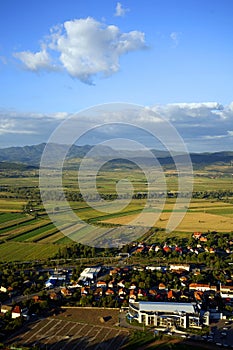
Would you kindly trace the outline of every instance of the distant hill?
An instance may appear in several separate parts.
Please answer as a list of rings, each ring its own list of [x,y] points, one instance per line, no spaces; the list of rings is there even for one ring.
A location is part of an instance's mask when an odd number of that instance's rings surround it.
[[[41,157],[45,148],[46,144],[42,143],[37,145],[18,147],[12,147],[0,149],[0,162],[13,162],[26,164],[30,165],[34,165],[38,166],[40,163]],[[80,158],[84,157],[87,152],[93,147],[88,145],[86,146],[78,146],[72,145],[70,149],[68,154],[68,158]],[[51,144],[49,145],[51,153],[56,154],[62,149],[63,149],[67,146]]]
[[[38,167],[46,144],[42,143],[37,145],[18,147],[12,147],[0,149],[0,169],[9,167],[9,170],[12,166],[16,169],[18,165],[9,165],[12,163],[23,164],[29,166],[34,166]],[[142,150],[114,150],[110,147],[103,145],[97,147],[93,157],[95,158],[102,157],[111,158],[114,160],[110,161],[113,167],[123,165],[123,163],[127,166],[127,162],[131,163],[138,160],[143,161],[144,164],[150,165],[151,161],[150,154],[146,153]],[[205,165],[216,164],[233,164],[233,151],[222,151],[224,152],[204,153],[191,153],[190,156],[193,165],[201,167]],[[156,150],[150,150],[157,158],[162,165],[170,165],[174,164],[174,160],[178,162],[182,161],[183,155],[179,155],[178,153],[172,158],[168,151]],[[68,160],[83,158],[89,152],[92,150],[93,146],[88,145],[82,146],[72,145],[69,150],[67,157]],[[66,149],[67,146],[60,144],[49,144],[51,154],[55,157],[62,150]]]
[[[190,154],[190,158],[192,162],[193,165],[198,166],[205,166],[213,164],[217,164],[221,165],[233,163],[233,152],[231,151],[227,152],[225,151],[221,151],[223,152],[205,153],[192,153]],[[176,155],[174,158],[170,157],[166,157],[160,158],[160,163],[163,165],[174,164],[174,160],[178,162],[182,160],[184,156],[182,155]]]
[[[0,171],[14,170],[19,171],[25,171],[38,169],[38,167],[37,166],[22,164],[23,163],[6,162],[0,162]]]

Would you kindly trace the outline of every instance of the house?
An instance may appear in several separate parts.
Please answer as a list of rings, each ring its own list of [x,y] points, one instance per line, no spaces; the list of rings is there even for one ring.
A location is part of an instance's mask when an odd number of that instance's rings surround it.
[[[1,313],[5,313],[4,314],[8,312],[11,312],[12,310],[12,306],[6,305],[1,305]]]
[[[88,288],[84,287],[82,287],[81,290],[81,294],[82,296],[90,294],[89,293],[89,292]]]
[[[188,280],[186,276],[182,276],[178,279],[182,282],[187,282],[187,280]]]
[[[144,246],[142,247],[135,248],[137,249],[133,252],[134,254],[141,253],[145,250],[145,247]]]
[[[111,288],[108,288],[105,293],[107,295],[115,295],[114,289],[113,291]]]
[[[124,288],[125,286],[125,282],[126,281],[122,280],[121,281],[117,283],[117,286],[121,288]]]
[[[134,290],[130,290],[129,297],[129,303],[133,303],[137,300],[137,296]]]
[[[217,251],[213,248],[211,246],[209,249],[209,253],[212,254],[213,254]]]
[[[22,313],[20,306],[16,305],[12,310],[12,316],[13,320],[15,318],[21,317],[21,311]]]
[[[137,288],[136,284],[135,283],[131,283],[130,287],[129,288],[129,289],[134,290]]]
[[[220,294],[222,298],[228,298],[232,299],[233,297],[233,286],[220,285]]]
[[[120,274],[121,269],[119,268],[113,268],[115,269],[111,269],[109,273],[110,275],[111,276]]]
[[[190,264],[172,264],[171,263],[170,268],[171,271],[176,270],[181,270],[189,272],[190,270]]]
[[[72,292],[67,288],[62,288],[61,290],[61,294],[66,297],[68,296],[72,296]]]
[[[127,294],[124,288],[120,288],[118,291],[118,295],[121,296],[125,296]]]
[[[53,292],[49,294],[49,298],[52,300],[59,300],[61,298],[60,294],[56,293],[57,292]]]
[[[167,290],[167,288],[165,284],[164,283],[160,283],[158,287],[159,290]]]
[[[157,295],[157,291],[154,289],[149,289],[148,294],[151,296],[156,296]]]
[[[24,317],[28,319],[28,309],[26,308],[22,309],[19,305],[17,305],[12,309],[12,313],[11,315],[13,319],[21,317]]]
[[[183,253],[183,249],[181,247],[175,246],[175,249],[174,249],[177,253],[182,254]]]
[[[169,246],[165,245],[163,248],[163,250],[167,253],[171,252],[171,248]]]
[[[203,292],[212,290],[213,291],[217,292],[217,286],[212,286],[209,284],[195,283],[191,283],[189,284],[189,288],[190,292],[192,290],[203,291]]]
[[[100,288],[96,288],[96,289],[93,294],[95,295],[93,296],[101,297],[99,296],[103,296],[104,292],[103,293],[103,288],[99,287]]]
[[[194,298],[198,301],[202,301],[203,296],[204,292],[200,291],[195,291],[194,294]]]
[[[115,281],[113,280],[109,282],[108,285],[109,288],[114,288]]]
[[[175,300],[176,299],[176,295],[173,290],[169,290],[167,294],[168,301],[169,300]]]
[[[193,238],[197,239],[201,239],[200,238],[202,235],[202,233],[200,232],[194,232],[193,234]]]
[[[99,281],[96,283],[96,287],[99,288],[99,287],[102,288],[106,288],[107,287],[107,283],[104,281]]]

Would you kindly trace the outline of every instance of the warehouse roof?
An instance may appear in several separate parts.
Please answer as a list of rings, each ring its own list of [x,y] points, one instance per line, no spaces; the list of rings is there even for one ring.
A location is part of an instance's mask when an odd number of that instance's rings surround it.
[[[138,304],[140,313],[141,312],[143,311],[148,312],[162,312],[166,313],[168,312],[177,313],[183,313],[181,312],[190,313],[195,313],[195,304],[191,303],[187,303],[169,302],[139,302]]]

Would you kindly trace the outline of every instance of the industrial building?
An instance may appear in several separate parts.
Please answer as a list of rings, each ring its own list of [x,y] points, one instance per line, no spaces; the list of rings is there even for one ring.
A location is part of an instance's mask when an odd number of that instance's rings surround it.
[[[89,267],[84,269],[80,275],[80,280],[87,280],[87,279],[95,281],[99,274],[101,270],[101,266],[96,266],[98,267]]]
[[[141,302],[130,303],[128,312],[129,318],[137,320],[140,323],[157,327],[166,328],[186,328],[190,327],[195,328],[200,328],[204,325],[209,325],[209,313],[207,312],[201,315],[200,310],[197,304],[193,303],[162,302],[145,302],[141,301]]]

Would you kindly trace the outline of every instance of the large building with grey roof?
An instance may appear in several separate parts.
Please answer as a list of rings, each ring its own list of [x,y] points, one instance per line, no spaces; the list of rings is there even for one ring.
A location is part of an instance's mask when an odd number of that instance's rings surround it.
[[[185,328],[190,327],[197,328],[201,328],[202,324],[209,325],[209,320],[208,313],[201,316],[200,311],[197,304],[193,303],[164,302],[149,302],[139,301],[141,302],[133,303],[129,304],[129,318],[137,320],[140,323],[157,327],[166,328]]]

